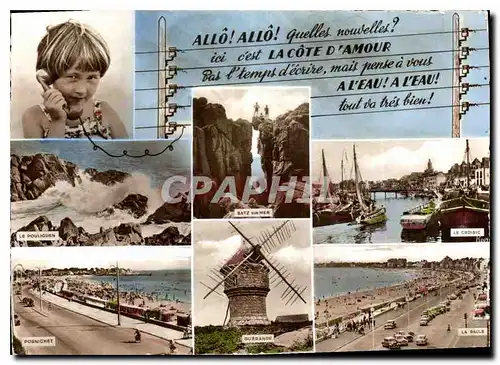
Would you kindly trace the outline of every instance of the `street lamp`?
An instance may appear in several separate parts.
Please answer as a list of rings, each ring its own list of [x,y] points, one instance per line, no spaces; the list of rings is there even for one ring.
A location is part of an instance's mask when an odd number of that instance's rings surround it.
[[[16,268],[19,267],[20,267],[23,273],[25,272],[23,271],[25,271],[23,266],[21,265],[23,264],[16,264],[12,269],[12,273],[15,273],[16,272]],[[20,283],[21,289],[22,287],[22,280]]]
[[[119,285],[119,268],[118,263],[117,261],[116,266],[111,264],[110,268],[115,269],[116,275],[116,282],[117,300],[117,314],[118,326],[120,326],[120,301],[119,296],[120,298]]]
[[[40,311],[43,312],[42,303],[42,294],[41,277],[41,270],[46,267],[39,266],[35,267],[38,269],[39,273],[39,278],[38,283],[40,295]]]
[[[405,299],[406,299],[407,310],[408,318],[408,327],[407,329],[409,332],[410,328],[410,292],[408,291],[407,295]]]
[[[370,307],[370,313],[372,324],[372,349],[375,350],[375,324],[374,307]]]

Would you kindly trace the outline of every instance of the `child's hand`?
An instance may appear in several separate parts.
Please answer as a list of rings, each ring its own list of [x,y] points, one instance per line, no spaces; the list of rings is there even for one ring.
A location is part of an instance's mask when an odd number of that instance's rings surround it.
[[[51,88],[42,94],[44,101],[44,105],[46,110],[50,115],[53,122],[67,121],[67,114],[63,107],[66,105],[66,101],[61,92],[55,89]]]

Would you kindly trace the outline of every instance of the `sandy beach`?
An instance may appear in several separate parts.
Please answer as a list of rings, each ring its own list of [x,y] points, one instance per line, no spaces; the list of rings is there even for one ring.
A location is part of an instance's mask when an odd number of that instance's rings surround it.
[[[71,276],[63,277],[57,277],[43,277],[43,284],[53,288],[58,285],[56,283],[64,280],[67,284],[64,289],[90,297],[97,298],[108,301],[116,301],[116,287],[110,283],[97,283],[90,280],[88,278]],[[168,300],[159,297],[159,293],[146,293],[138,291],[130,291],[120,290],[120,304],[130,305],[152,309],[160,308],[186,314],[191,313],[191,304],[183,302],[177,299]]]
[[[454,275],[448,272],[425,270],[414,270],[418,277],[400,284],[384,287],[358,291],[336,296],[315,299],[315,314],[318,322],[323,322],[327,319],[334,319],[344,315],[346,320],[349,316],[365,307],[372,306],[402,297],[410,296],[411,297],[417,294],[421,287],[440,286],[452,280]]]

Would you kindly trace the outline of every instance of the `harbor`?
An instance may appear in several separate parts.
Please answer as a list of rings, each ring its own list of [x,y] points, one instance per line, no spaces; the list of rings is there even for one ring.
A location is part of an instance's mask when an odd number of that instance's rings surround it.
[[[436,157],[432,156],[432,151],[423,151],[422,146],[429,142],[421,142],[417,151],[401,146],[379,146],[384,143],[391,145],[391,141],[378,143],[378,151],[373,151],[372,142],[361,142],[354,144],[331,142],[316,146],[320,159],[315,162],[316,172],[321,178],[313,181],[313,210],[314,244],[340,243],[347,244],[378,243],[459,242],[467,241],[489,240],[490,235],[489,198],[490,177],[489,142],[481,139],[471,140],[459,140],[448,142],[450,149],[458,151],[461,146],[464,151],[462,163],[458,163],[456,158],[451,157],[446,161],[435,151]],[[390,154],[394,161],[394,169],[387,162],[377,170],[371,162],[377,159],[376,153],[385,158]],[[413,159],[407,168],[403,161],[395,161],[397,149],[410,150],[404,154]],[[335,150],[340,157],[340,170],[336,169],[325,150]],[[487,151],[488,157],[479,155],[477,151]],[[370,179],[363,179],[362,173],[366,175],[368,169]],[[418,163],[418,159],[425,162],[424,155],[427,159],[426,164]],[[340,181],[335,181],[334,175],[340,175]],[[422,171],[412,169],[411,163]],[[433,166],[433,158],[439,165]],[[475,146],[471,152],[470,143]]]

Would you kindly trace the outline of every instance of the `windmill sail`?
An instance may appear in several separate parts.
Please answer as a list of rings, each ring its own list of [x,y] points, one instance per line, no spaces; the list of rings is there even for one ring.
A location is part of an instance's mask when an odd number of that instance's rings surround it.
[[[306,290],[297,285],[294,285],[288,281],[288,274],[285,269],[274,262],[270,260],[264,255],[262,255],[262,258],[273,271],[279,276],[281,280],[287,287],[284,292],[290,290],[291,296],[286,303],[286,305],[293,303],[298,299],[302,300],[306,304],[307,304],[306,300],[303,298],[302,293]],[[245,235],[231,222],[229,222],[245,241],[249,243],[252,247],[260,249],[260,247],[256,245]],[[292,227],[294,227],[292,222],[288,221],[276,229],[275,233],[281,231],[285,225],[291,223]],[[288,297],[287,293],[284,297]]]

